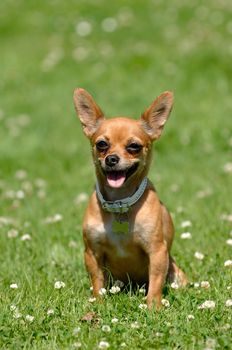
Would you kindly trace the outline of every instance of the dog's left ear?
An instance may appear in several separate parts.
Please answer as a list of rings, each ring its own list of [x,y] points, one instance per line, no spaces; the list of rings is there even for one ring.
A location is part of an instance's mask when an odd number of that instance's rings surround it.
[[[161,135],[164,125],[166,122],[170,114],[173,104],[173,93],[169,91],[166,91],[156,98],[155,100],[150,106],[142,115],[140,121],[141,124],[145,132],[150,136],[152,140],[154,140],[158,139]]]
[[[74,97],[74,103],[77,114],[78,115],[82,125],[84,133],[88,138],[91,138],[92,136],[98,128],[101,123],[104,119],[104,115],[100,108],[95,102],[91,95],[85,90],[81,88],[77,88],[76,90],[75,88],[73,99]]]

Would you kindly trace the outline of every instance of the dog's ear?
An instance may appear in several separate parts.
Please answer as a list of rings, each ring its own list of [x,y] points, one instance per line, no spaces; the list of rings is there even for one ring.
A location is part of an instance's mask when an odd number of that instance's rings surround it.
[[[170,114],[172,108],[173,102],[173,93],[168,91],[166,91],[156,98],[155,100],[150,106],[142,115],[140,121],[141,124],[145,132],[150,136],[152,140],[155,140],[159,138],[162,132],[164,125],[166,122]]]
[[[89,138],[93,137],[92,136],[98,128],[100,124],[104,119],[104,117],[103,113],[99,107],[95,102],[92,97],[88,92],[81,88],[77,88],[74,92],[74,103],[77,114],[78,115],[80,120],[83,127],[84,134]]]

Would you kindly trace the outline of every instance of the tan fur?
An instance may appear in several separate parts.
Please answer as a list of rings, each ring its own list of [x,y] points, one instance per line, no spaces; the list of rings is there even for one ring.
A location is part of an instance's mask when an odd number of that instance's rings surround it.
[[[171,282],[177,279],[180,285],[186,285],[187,279],[185,275],[177,266],[170,254],[174,231],[170,215],[165,207],[160,201],[153,185],[150,181],[143,195],[136,204],[132,206],[127,214],[113,214],[103,210],[95,192],[91,196],[84,218],[83,227],[83,234],[85,246],[85,265],[91,279],[94,296],[98,297],[100,289],[105,285],[108,274],[126,283],[129,279],[134,282],[140,284],[148,283],[147,305],[151,309],[154,301],[157,309],[161,306],[162,290],[167,277]],[[82,124],[85,135],[90,139],[97,178],[101,192],[106,200],[114,201],[133,195],[148,172],[151,160],[152,150],[152,142],[159,137],[172,108],[173,96],[171,92],[166,92],[159,96],[145,112],[139,120],[135,120],[123,117],[119,117],[106,120],[101,110],[96,104],[91,96],[84,89],[76,89],[74,93],[74,101],[76,109]],[[136,170],[125,182],[120,188],[111,188],[107,182],[105,172],[107,155],[117,155],[120,160],[116,166],[117,170],[126,169],[138,163]],[[114,233],[112,229],[112,222],[119,216],[128,220],[129,224],[129,232],[125,234]],[[134,154],[128,153],[126,146],[131,142],[137,142],[142,145],[142,150]],[[97,142],[103,139],[109,144],[109,148],[103,152],[98,150],[96,146]]]

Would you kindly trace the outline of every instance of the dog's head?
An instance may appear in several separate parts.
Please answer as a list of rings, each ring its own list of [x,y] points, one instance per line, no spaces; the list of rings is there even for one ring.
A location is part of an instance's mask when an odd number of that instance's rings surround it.
[[[97,176],[105,185],[114,188],[121,188],[132,182],[139,183],[143,177],[147,174],[149,167],[151,155],[151,146],[152,142],[160,137],[164,125],[170,114],[173,103],[173,94],[170,92],[165,92],[158,97],[142,115],[140,119],[136,120],[124,117],[118,117],[110,119],[105,119],[103,112],[95,102],[90,94],[83,89],[79,88],[74,91],[74,102],[76,110],[83,127],[84,134],[90,139]]]

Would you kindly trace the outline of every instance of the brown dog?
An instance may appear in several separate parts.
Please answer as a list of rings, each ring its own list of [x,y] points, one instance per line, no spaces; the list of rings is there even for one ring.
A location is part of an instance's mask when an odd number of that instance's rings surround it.
[[[83,127],[84,134],[90,139],[97,180],[96,189],[91,197],[85,214],[83,226],[83,233],[85,248],[85,264],[92,283],[94,296],[99,296],[99,290],[103,288],[109,272],[116,279],[126,282],[131,281],[140,284],[148,283],[147,304],[150,309],[154,300],[157,308],[161,306],[162,290],[166,279],[178,282],[180,286],[186,285],[187,279],[185,275],[178,267],[170,255],[170,251],[174,233],[172,220],[166,208],[160,201],[153,185],[147,178],[152,152],[152,142],[160,137],[163,127],[170,114],[173,103],[173,93],[165,92],[159,96],[143,114],[139,120],[135,120],[124,117],[118,117],[106,120],[103,113],[88,92],[79,88],[74,91],[74,101],[76,110]]]

